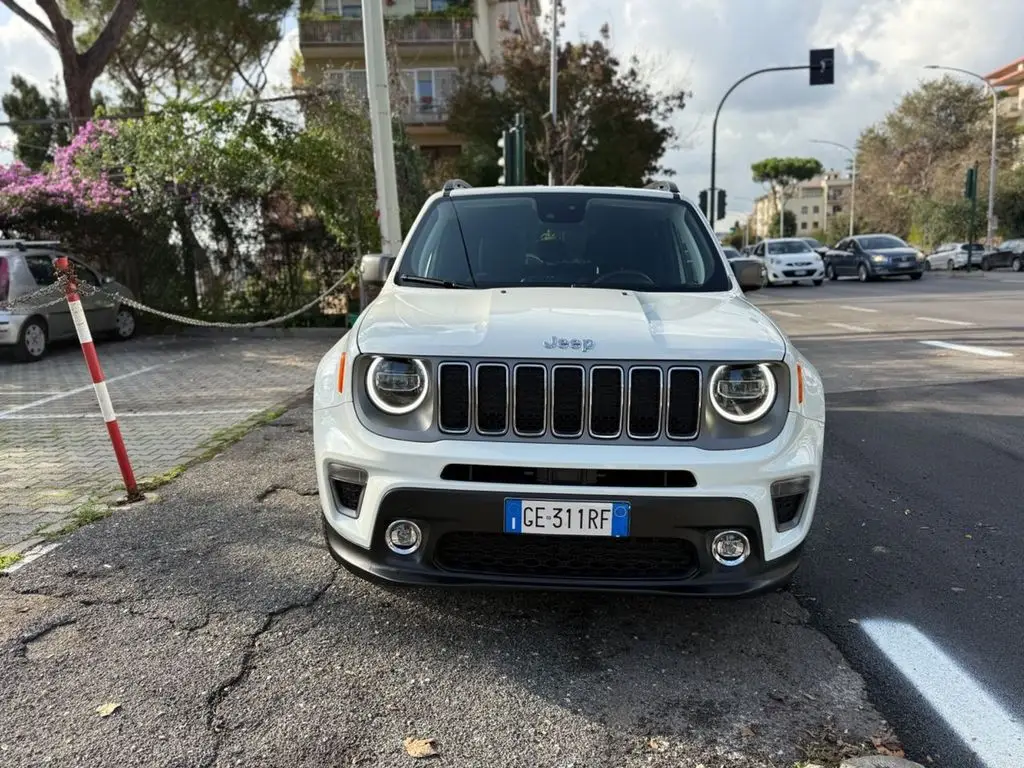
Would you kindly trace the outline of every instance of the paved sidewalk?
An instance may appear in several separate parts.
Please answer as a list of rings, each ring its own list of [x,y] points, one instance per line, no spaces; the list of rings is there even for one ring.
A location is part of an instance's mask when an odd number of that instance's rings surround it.
[[[122,344],[99,344],[97,348],[137,479],[152,478],[170,473],[240,424],[268,409],[289,401],[311,387],[316,366],[322,354],[338,339],[339,335],[255,337],[222,335],[199,338],[153,336]],[[0,552],[20,550],[39,542],[40,531],[60,529],[95,496],[117,486],[123,495],[120,475],[81,353],[74,345],[56,349],[39,364],[20,364],[0,358],[0,506]]]
[[[290,412],[163,488],[163,500],[130,507],[70,535],[58,549],[0,579],[0,762],[7,768],[50,765],[104,768],[193,766],[400,767],[418,763],[406,753],[405,738],[433,739],[442,766],[673,768],[703,764],[720,768],[784,768],[808,757],[833,767],[853,747],[872,753],[871,737],[888,738],[885,724],[866,699],[863,684],[829,640],[808,625],[806,612],[785,592],[748,600],[710,601],[525,592],[460,592],[376,588],[338,569],[323,548],[312,456],[312,413],[308,404]]]

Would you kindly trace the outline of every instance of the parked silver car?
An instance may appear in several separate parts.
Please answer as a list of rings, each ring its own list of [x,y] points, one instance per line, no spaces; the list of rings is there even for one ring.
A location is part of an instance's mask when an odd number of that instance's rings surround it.
[[[81,288],[81,300],[93,337],[110,335],[117,339],[130,339],[136,332],[136,315],[130,307],[122,306],[116,295],[134,298],[129,289],[62,250],[57,242],[0,241],[0,350],[13,349],[15,356],[22,361],[35,361],[44,357],[52,342],[75,338],[76,332],[67,303],[63,301],[44,306],[60,296],[55,290],[26,301],[29,296],[56,282],[55,259],[64,256],[71,260]]]

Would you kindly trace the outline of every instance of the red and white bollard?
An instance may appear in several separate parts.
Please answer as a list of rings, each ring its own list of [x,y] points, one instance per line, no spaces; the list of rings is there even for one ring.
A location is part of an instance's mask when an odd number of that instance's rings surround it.
[[[106,425],[124,483],[128,502],[141,500],[144,496],[139,490],[112,404],[98,357],[77,288],[77,283],[67,258],[61,257],[56,260],[57,271],[66,278],[65,291],[70,311],[87,365],[90,373],[101,412]]]

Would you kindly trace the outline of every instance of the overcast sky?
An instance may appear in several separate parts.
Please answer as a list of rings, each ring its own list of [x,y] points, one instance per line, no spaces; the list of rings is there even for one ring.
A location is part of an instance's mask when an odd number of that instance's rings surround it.
[[[665,158],[682,189],[692,197],[709,185],[712,118],[719,99],[733,82],[755,68],[806,64],[809,48],[837,48],[836,85],[809,87],[806,71],[763,74],[741,85],[730,98],[719,119],[717,185],[728,190],[730,215],[747,210],[762,188],[750,180],[750,163],[772,155],[816,156],[828,167],[845,169],[849,157],[840,149],[809,143],[814,138],[852,145],[863,128],[882,118],[904,93],[922,80],[939,75],[921,68],[931,63],[958,67],[985,74],[1024,55],[1024,4],[1018,0],[779,0],[567,0],[566,35],[575,39],[595,36],[603,21],[610,23],[613,49],[622,58],[638,53],[660,87],[684,87],[694,93],[693,100],[675,122],[683,142]],[[0,89],[5,89],[15,71],[43,85],[60,71],[56,56],[29,27],[0,6]],[[285,84],[289,60],[297,44],[293,21],[289,21],[287,37],[271,64],[277,83]],[[0,129],[0,142],[10,142],[10,133]],[[10,162],[10,153],[0,150],[0,163]],[[546,12],[551,0],[540,0]],[[38,14],[34,1],[24,1]]]

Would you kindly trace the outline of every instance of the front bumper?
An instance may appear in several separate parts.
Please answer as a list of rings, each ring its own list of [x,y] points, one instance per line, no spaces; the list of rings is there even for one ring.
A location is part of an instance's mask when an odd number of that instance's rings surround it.
[[[797,282],[807,280],[824,280],[824,263],[815,265],[799,267],[793,267],[785,265],[767,265],[768,280],[772,283]]]
[[[391,583],[474,587],[495,586],[685,594],[697,596],[738,596],[758,593],[788,578],[797,567],[802,546],[813,519],[819,484],[824,425],[793,412],[778,439],[762,447],[733,451],[712,451],[683,446],[619,446],[442,441],[424,445],[383,438],[363,430],[348,403],[314,412],[315,456],[326,540],[333,556],[355,573]],[[632,506],[629,535],[624,538],[504,534],[504,498],[572,499],[576,501],[627,500]],[[448,465],[531,468],[689,470],[695,480],[691,487],[637,487],[466,481],[440,478]],[[751,555],[739,566],[720,565],[710,554],[711,535],[723,529],[741,530],[751,542]],[[780,526],[771,494],[773,481],[805,477],[809,486],[795,517]],[[384,530],[395,519],[413,520],[422,528],[423,544],[413,555],[396,555],[385,546]],[[352,469],[348,486],[338,484],[338,465]],[[357,506],[358,517],[339,509]]]
[[[18,343],[20,336],[22,326],[27,318],[27,315],[13,314],[0,310],[0,347],[14,345]]]
[[[889,264],[869,263],[869,269],[872,275],[880,277],[899,276],[904,276],[921,273],[924,268],[923,262],[915,261],[910,264]]]

